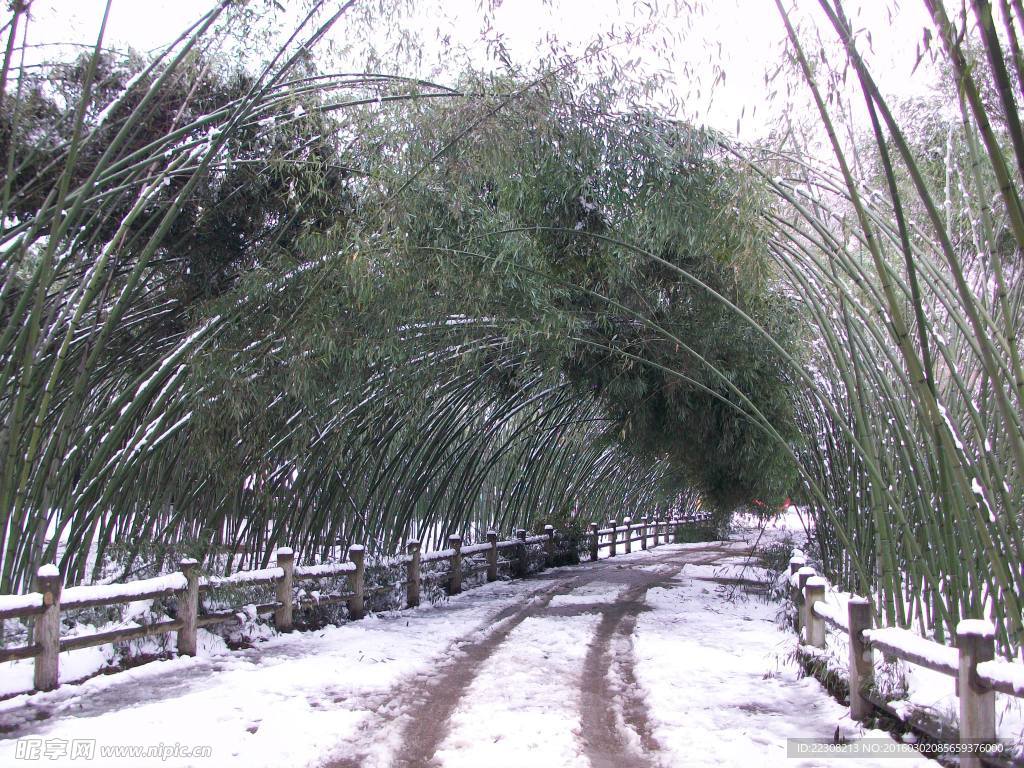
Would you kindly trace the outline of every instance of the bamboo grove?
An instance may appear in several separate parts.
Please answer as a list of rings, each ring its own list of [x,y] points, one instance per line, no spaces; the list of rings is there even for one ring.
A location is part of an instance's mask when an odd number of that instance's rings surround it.
[[[309,558],[326,548],[364,540],[386,555],[416,529],[442,540],[448,534],[555,521],[564,527],[697,502],[681,468],[644,446],[622,447],[629,400],[651,400],[640,374],[629,377],[608,340],[618,335],[637,360],[626,365],[643,374],[643,347],[659,340],[636,334],[634,317],[605,314],[597,289],[637,293],[629,302],[652,300],[662,283],[616,261],[613,247],[574,248],[555,229],[526,232],[535,219],[507,217],[526,203],[477,206],[437,185],[455,174],[435,153],[437,146],[501,113],[504,128],[570,100],[558,67],[532,82],[466,76],[458,89],[387,75],[324,75],[310,65],[309,54],[337,19],[318,6],[259,72],[232,72],[210,56],[208,42],[237,8],[227,2],[212,10],[160,57],[122,61],[102,49],[51,68],[43,79],[7,60],[4,72],[5,140],[3,331],[2,592],[21,587],[39,562],[58,561],[69,579],[95,576],[110,557],[128,571],[174,547],[205,558],[224,551],[242,554],[235,567],[287,543]],[[563,205],[571,166],[552,162],[549,176],[519,186],[541,208]],[[511,139],[492,152],[481,146],[478,191],[509,175]],[[571,131],[596,168],[607,136],[576,117]],[[488,244],[519,262],[500,266],[481,242],[500,222],[518,224]],[[633,383],[613,407],[593,393],[610,382]],[[560,218],[575,226],[579,189]],[[16,14],[7,30],[12,41],[27,20]],[[591,283],[576,286],[568,264]],[[552,118],[548,143],[564,128]]]
[[[809,95],[814,125],[747,146],[643,108],[659,85],[636,78],[602,40],[581,56],[552,56],[528,71],[452,72],[443,84],[392,74],[325,74],[315,63],[316,46],[357,7],[312,3],[310,14],[256,69],[232,70],[215,54],[240,5],[219,4],[161,55],[124,59],[102,49],[50,67],[47,82],[17,60],[28,18],[16,9],[9,22],[0,98],[3,211],[0,309],[1,593],[23,586],[37,563],[58,559],[66,573],[84,576],[111,557],[129,570],[158,546],[183,548],[202,558],[226,549],[257,560],[285,542],[305,557],[359,540],[390,554],[415,530],[434,537],[557,520],[564,527],[669,508],[771,509],[787,498],[809,510],[824,570],[849,589],[873,596],[885,619],[944,639],[963,617],[993,617],[1007,655],[1024,643],[1021,358],[1024,138],[1016,105],[1024,82],[1024,14],[1017,0],[977,0],[962,9],[924,0],[935,27],[923,55],[940,75],[933,103],[894,103],[860,54],[865,43],[837,0],[823,0],[799,12],[777,2],[789,43],[781,76]],[[860,103],[856,125],[838,105],[852,92]],[[825,157],[811,150],[809,134],[824,137]]]
[[[949,638],[960,618],[989,617],[996,621],[1004,650],[1010,654],[1021,647],[1024,585],[1022,523],[1022,370],[1018,340],[1022,317],[1020,194],[1024,156],[1016,101],[1024,81],[1019,42],[1024,22],[1019,4],[978,2],[949,16],[943,4],[926,0],[935,31],[933,58],[942,75],[941,106],[889,104],[883,84],[862,60],[863,38],[858,40],[840,2],[819,3],[841,57],[832,60],[848,68],[868,118],[861,143],[847,147],[836,138],[842,129],[827,75],[809,64],[819,53],[802,42],[785,7],[779,3],[797,68],[811,94],[834,161],[826,168],[766,152],[747,155],[782,201],[769,215],[775,230],[772,251],[783,275],[802,296],[803,310],[817,337],[808,370],[815,379],[802,406],[800,464],[813,483],[811,503],[827,568],[854,590],[878,596],[877,608],[886,620]]]

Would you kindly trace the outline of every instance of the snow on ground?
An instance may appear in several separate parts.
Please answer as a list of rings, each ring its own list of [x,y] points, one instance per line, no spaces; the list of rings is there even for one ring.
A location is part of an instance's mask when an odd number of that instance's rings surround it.
[[[675,585],[651,590],[646,597],[651,610],[639,616],[634,641],[637,657],[637,677],[647,693],[656,736],[665,751],[663,766],[743,765],[756,757],[757,765],[800,766],[821,764],[787,758],[787,738],[828,738],[841,726],[844,731],[852,726],[845,717],[848,711],[828,696],[814,679],[801,677],[792,661],[787,660],[793,647],[793,635],[780,631],[775,619],[778,606],[733,593],[733,600],[724,600],[730,588],[688,579],[689,573],[703,567],[685,566]],[[858,766],[876,765],[872,760],[854,760]],[[867,737],[888,738],[883,732],[868,732]],[[924,759],[900,765],[930,765]]]
[[[725,558],[713,564],[687,566],[686,573],[691,579],[724,580],[744,580],[768,584],[773,579],[774,574],[766,569],[749,563],[742,560],[738,561],[732,558]]]
[[[0,765],[15,766],[19,737],[66,740],[94,740],[97,745],[154,745],[179,743],[212,747],[210,760],[109,758],[88,763],[95,766],[243,766],[318,765],[348,740],[357,738],[359,726],[373,706],[388,705],[381,695],[413,674],[426,672],[456,638],[471,631],[495,611],[519,603],[544,584],[532,582],[494,583],[463,595],[442,607],[426,607],[316,631],[277,636],[249,651],[221,651],[205,657],[159,661],[116,674],[93,678],[79,685],[65,685],[53,692],[18,696],[0,703]],[[83,765],[83,761],[57,758],[47,765]]]
[[[586,768],[590,764],[579,751],[580,716],[576,705],[582,665],[589,641],[600,618],[596,615],[567,617],[528,618],[512,632],[508,640],[483,666],[452,717],[449,733],[436,753],[437,760],[447,768],[477,768],[481,766],[557,766],[565,768]]]
[[[570,605],[576,605],[607,604],[613,602],[619,597],[623,590],[621,585],[597,582],[577,587],[567,594],[554,596],[550,602],[551,606]]]
[[[59,656],[59,678],[62,684],[83,680],[119,664],[119,653],[112,643],[61,652]],[[62,637],[68,638],[136,626],[156,620],[169,619],[166,615],[152,613],[153,600],[132,601],[125,605],[122,620],[96,624],[76,623],[70,628],[62,628]],[[33,691],[34,659],[22,659],[0,663],[0,698]],[[152,657],[165,655],[176,648],[176,636],[172,633],[147,637],[131,641],[132,656]],[[207,656],[213,653],[227,652],[227,645],[221,636],[200,628],[197,634],[198,651],[200,656]]]
[[[385,614],[325,630],[278,636],[239,653],[213,648],[200,658],[156,662],[43,694],[18,696],[0,703],[0,765],[18,766],[31,749],[41,749],[48,765],[142,766],[391,766],[424,764],[432,755],[445,768],[468,766],[771,765],[831,765],[785,759],[787,737],[831,738],[838,728],[856,735],[844,712],[813,679],[801,679],[789,657],[795,638],[775,625],[776,606],[708,578],[751,579],[742,541],[724,545],[669,545],[575,568],[552,569],[539,578],[485,585],[436,606]],[[152,757],[102,754],[113,745],[163,746],[165,750]],[[83,740],[95,740],[93,761],[70,760],[69,750]],[[173,744],[209,747],[210,757],[192,757],[165,749]],[[855,759],[849,765],[874,765]]]

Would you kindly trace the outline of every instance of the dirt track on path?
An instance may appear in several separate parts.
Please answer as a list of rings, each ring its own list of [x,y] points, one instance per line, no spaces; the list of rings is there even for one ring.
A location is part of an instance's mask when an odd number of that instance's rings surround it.
[[[455,643],[452,652],[420,686],[413,683],[392,692],[387,701],[366,724],[363,743],[372,744],[398,728],[399,732],[388,765],[398,768],[441,768],[436,753],[448,734],[451,718],[485,662],[499,649],[516,642],[512,632],[526,619],[599,613],[601,617],[590,641],[579,677],[577,704],[581,721],[580,746],[593,768],[652,767],[660,747],[651,733],[645,696],[635,679],[632,637],[638,615],[646,609],[645,598],[649,589],[670,584],[687,564],[712,565],[726,557],[742,556],[747,552],[730,545],[710,544],[704,547],[650,553],[650,557],[621,564],[609,559],[578,568],[553,570],[530,578],[536,582],[550,581],[550,587],[541,587],[527,602],[496,613],[487,623]],[[609,602],[551,606],[554,598],[597,583],[622,587],[617,598]],[[368,755],[363,752],[328,764],[329,768],[356,768],[366,764]]]

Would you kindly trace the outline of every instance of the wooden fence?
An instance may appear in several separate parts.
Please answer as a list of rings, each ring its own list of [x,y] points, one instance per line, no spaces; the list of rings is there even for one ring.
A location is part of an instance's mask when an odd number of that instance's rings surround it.
[[[346,604],[349,619],[363,618],[367,594],[392,587],[366,588],[364,546],[354,545],[349,548],[348,562],[296,566],[292,548],[277,548],[275,567],[255,570],[243,570],[226,577],[201,576],[196,560],[181,559],[178,572],[150,579],[124,583],[64,588],[56,565],[45,565],[38,570],[35,591],[24,595],[0,596],[0,620],[34,618],[32,645],[0,649],[0,662],[34,657],[34,690],[51,690],[59,685],[59,652],[176,632],[178,655],[196,655],[198,628],[245,620],[241,609],[210,612],[202,611],[202,596],[226,587],[274,585],[275,600],[254,606],[258,615],[271,614],[278,632],[292,631],[294,610],[333,604]],[[464,547],[460,536],[449,536],[449,549],[421,554],[419,541],[410,541],[398,564],[405,572],[405,607],[419,606],[422,583],[440,582],[450,596],[462,592],[464,575],[485,571],[488,583],[499,579],[499,570],[505,569],[513,578],[525,576],[529,569],[529,547],[542,548],[545,566],[555,557],[556,532],[549,524],[542,535],[529,536],[521,529],[512,540],[499,541],[496,532],[486,532],[486,542]],[[74,637],[61,637],[61,613],[91,607],[121,604],[155,598],[173,598],[176,604],[175,619]],[[603,548],[613,557],[620,545],[627,554],[638,541],[642,549],[668,542],[671,530],[679,537],[682,525],[702,522],[707,517],[699,515],[676,519],[613,522],[603,530],[594,523],[583,537],[589,543],[590,560],[597,560]],[[337,577],[347,578],[347,591],[303,599],[295,599],[296,585]],[[423,574],[423,565],[442,562],[448,567],[436,573]]]
[[[995,659],[995,633],[992,624],[984,620],[963,620],[957,628],[955,649],[933,641],[905,629],[893,627],[873,627],[871,602],[856,595],[849,600],[846,615],[825,601],[828,582],[807,565],[803,554],[796,551],[790,561],[790,584],[797,609],[796,629],[803,644],[813,649],[824,649],[827,625],[847,635],[849,645],[848,674],[851,719],[861,721],[869,717],[881,702],[875,702],[872,693],[874,670],[872,652],[877,650],[890,660],[899,659],[952,677],[959,702],[959,743],[966,745],[992,745],[996,743],[995,692],[1024,698],[1024,665]],[[983,762],[982,754],[965,752],[961,756],[961,768],[978,768]]]

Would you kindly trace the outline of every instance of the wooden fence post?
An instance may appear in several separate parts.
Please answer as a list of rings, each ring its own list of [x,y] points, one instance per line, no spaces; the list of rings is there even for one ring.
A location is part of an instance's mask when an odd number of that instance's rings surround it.
[[[554,561],[554,526],[549,524],[544,526],[544,531],[548,538],[545,544],[545,567],[551,567]]]
[[[626,517],[623,521],[625,528],[624,553],[629,555],[631,552],[632,528],[632,517]]]
[[[678,519],[674,521],[674,543],[679,543],[682,541],[683,537],[682,529],[684,524],[684,520]]]
[[[198,585],[198,562],[191,558],[184,558],[179,563],[179,567],[187,582],[186,589],[178,596],[177,618],[183,623],[177,632],[177,652],[179,656],[195,656],[197,652],[197,626],[199,590]]]
[[[641,526],[642,524],[641,550],[648,550],[648,539],[650,524],[650,516],[645,516],[642,521]],[[657,544],[657,537],[655,537],[655,547]]]
[[[816,575],[814,569],[806,566],[800,568],[797,573],[798,583],[795,596],[797,606],[796,629],[798,637],[802,637],[802,630],[807,626],[806,611],[806,601],[804,598],[804,589],[807,579]]]
[[[597,561],[599,557],[599,536],[598,532],[599,528],[597,523],[590,523],[590,530],[591,539],[590,548],[590,561]]]
[[[490,548],[487,552],[487,581],[490,582],[496,581],[498,577],[498,563],[497,534],[495,531],[488,531],[486,535]]]
[[[609,557],[612,557],[616,556],[616,530],[617,524],[615,520],[612,520],[608,522],[611,529],[609,548]]]
[[[517,546],[517,558],[516,575],[521,578],[526,576],[528,568],[528,555],[526,542],[527,532],[525,529],[517,529],[517,536],[519,543]]]
[[[962,620],[957,627],[957,643],[959,657],[960,744],[994,743],[996,739],[995,703],[995,692],[982,684],[977,675],[977,664],[995,659],[994,627],[985,620]],[[979,753],[964,752],[960,757],[961,768],[982,768]]]
[[[277,566],[283,570],[283,576],[276,584],[276,600],[282,604],[274,611],[274,621],[276,629],[280,632],[290,632],[293,628],[293,593],[294,551],[288,547],[282,547],[277,550],[276,557]]]
[[[819,576],[809,577],[805,584],[805,596],[807,627],[806,636],[807,644],[819,648],[824,648],[826,643],[826,629],[824,620],[817,616],[814,610],[815,603],[824,601],[827,581]]]
[[[410,559],[407,565],[407,607],[412,608],[417,607],[420,603],[420,542],[417,540],[410,540],[407,544],[407,553]]]
[[[348,600],[347,606],[350,619],[361,619],[365,614],[364,586],[365,578],[365,548],[361,545],[352,545],[349,549],[349,559],[357,567],[349,575],[350,590],[353,594]]]
[[[462,538],[458,535],[450,535],[448,540],[449,542],[449,548],[453,550],[453,554],[450,557],[449,567],[448,594],[453,595],[459,594],[462,590],[462,574],[461,567],[462,559],[461,552]]]
[[[800,631],[799,620],[799,608],[800,602],[797,596],[797,588],[793,580],[800,568],[806,564],[806,559],[801,555],[794,554],[791,558],[789,564],[790,575],[789,586],[789,594],[790,598],[797,610],[793,620],[793,627],[795,632],[799,635]]]
[[[60,600],[62,584],[60,572],[54,564],[48,564],[40,567],[37,573],[36,590],[43,594],[44,612],[36,617],[33,628],[33,640],[41,648],[35,658],[34,677],[34,689],[41,691],[53,690],[59,683]]]
[[[849,654],[849,664],[848,669],[850,696],[850,715],[853,720],[862,721],[869,717],[873,710],[873,706],[864,694],[872,686],[874,670],[871,650],[864,641],[864,632],[871,628],[871,605],[868,600],[860,597],[852,597],[848,602]]]

